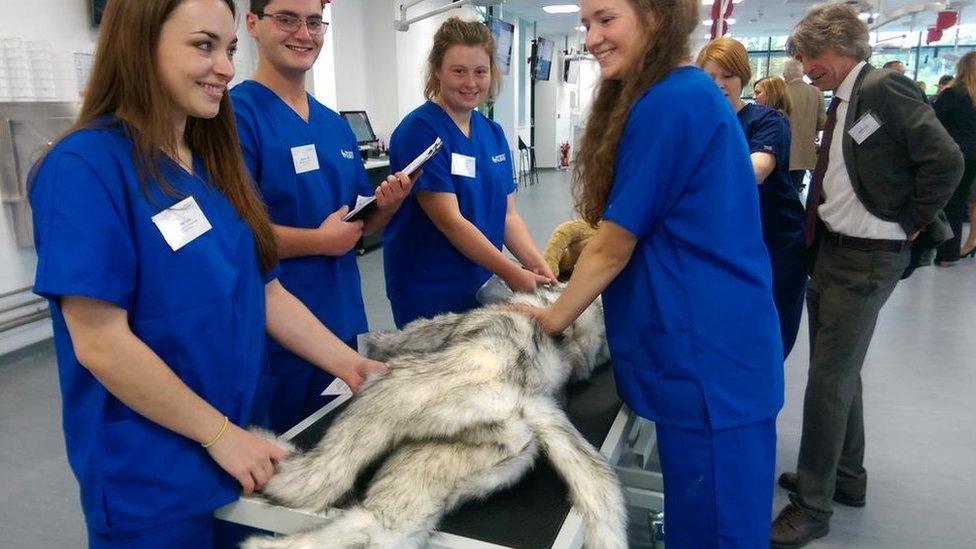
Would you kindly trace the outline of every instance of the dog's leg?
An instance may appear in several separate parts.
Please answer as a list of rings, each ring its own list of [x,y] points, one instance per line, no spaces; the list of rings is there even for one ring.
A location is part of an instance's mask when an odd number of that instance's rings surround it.
[[[626,512],[624,500],[617,478],[605,461],[576,430],[562,411],[551,399],[537,398],[526,402],[525,409],[525,418],[538,438],[541,449],[568,485],[571,499],[584,518],[585,522],[587,547],[593,549],[622,549],[627,547],[626,532]]]
[[[486,496],[517,481],[531,466],[537,451],[535,445],[530,442],[513,451],[514,442],[500,440],[488,445],[471,445],[459,442],[418,442],[405,445],[380,470],[370,487],[362,504],[362,508],[373,515],[386,532],[384,537],[373,535],[370,541],[379,542],[376,547],[393,548],[418,548],[424,546],[444,515],[465,501]]]
[[[511,415],[518,403],[518,394],[507,386],[485,383],[458,388],[449,392],[431,391],[429,395],[414,399],[405,391],[397,392],[398,386],[386,383],[355,398],[313,450],[285,460],[263,490],[264,495],[272,500],[293,507],[317,510],[331,506],[351,489],[360,471],[401,440],[452,436],[474,425],[496,422]]]

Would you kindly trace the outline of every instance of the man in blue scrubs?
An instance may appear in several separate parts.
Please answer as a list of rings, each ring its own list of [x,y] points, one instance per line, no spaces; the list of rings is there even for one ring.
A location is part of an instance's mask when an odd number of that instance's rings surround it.
[[[322,0],[251,0],[246,27],[258,44],[259,64],[252,80],[241,83],[231,90],[244,159],[269,209],[281,260],[280,282],[309,308],[331,331],[355,349],[357,335],[368,331],[354,247],[362,234],[374,232],[383,227],[411,188],[408,178],[390,178],[374,191],[367,178],[355,136],[344,119],[309,95],[305,89],[305,76],[319,55],[328,23],[324,22]],[[274,382],[270,428],[279,432],[289,429],[328,401],[321,394],[334,378],[271,341],[269,354]],[[375,192],[378,208],[363,221],[346,222],[341,219],[355,203],[357,195],[372,196]]]

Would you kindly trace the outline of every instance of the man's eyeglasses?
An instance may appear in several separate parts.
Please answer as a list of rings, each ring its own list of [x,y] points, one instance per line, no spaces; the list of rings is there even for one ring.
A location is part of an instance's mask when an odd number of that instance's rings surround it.
[[[312,16],[304,18],[294,14],[281,12],[273,13],[266,13],[262,11],[254,13],[258,18],[271,17],[280,31],[291,33],[298,32],[303,24],[305,25],[309,34],[315,36],[320,36],[324,34],[329,24],[317,16]]]

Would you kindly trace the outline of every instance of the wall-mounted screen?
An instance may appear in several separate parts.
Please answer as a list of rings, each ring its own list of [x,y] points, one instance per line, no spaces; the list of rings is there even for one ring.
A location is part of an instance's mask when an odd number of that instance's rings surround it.
[[[564,81],[567,83],[578,83],[581,63],[579,59],[566,59],[564,62]]]
[[[108,0],[89,0],[92,26],[99,26]]]
[[[505,21],[495,18],[489,18],[489,25],[496,44],[496,52],[495,56],[497,68],[501,74],[506,75],[510,73],[511,62],[513,50],[514,34],[514,25]]]
[[[535,48],[533,71],[533,78],[536,80],[541,80],[545,81],[549,80],[554,49],[554,42],[540,36],[536,41]]]

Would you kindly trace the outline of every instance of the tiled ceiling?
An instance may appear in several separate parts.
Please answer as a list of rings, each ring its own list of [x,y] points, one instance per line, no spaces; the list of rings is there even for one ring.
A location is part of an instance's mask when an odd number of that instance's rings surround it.
[[[744,36],[779,35],[787,34],[790,28],[801,18],[808,8],[818,2],[814,0],[745,0],[734,6],[733,17],[737,21],[733,27],[733,35]],[[502,7],[505,13],[514,13],[528,20],[537,22],[539,34],[568,34],[578,25],[578,14],[560,15],[547,14],[541,8],[546,5],[574,3],[569,0],[504,0]],[[931,6],[934,2],[915,0],[850,0],[863,12],[884,14],[911,7]],[[934,11],[923,11],[915,15],[914,23],[910,17],[904,17],[886,26],[881,30],[923,30],[933,24],[936,16]],[[961,8],[962,23],[976,23],[976,3],[969,0],[948,3],[952,7]],[[709,9],[703,5],[703,15]],[[703,25],[703,34],[707,30]]]

